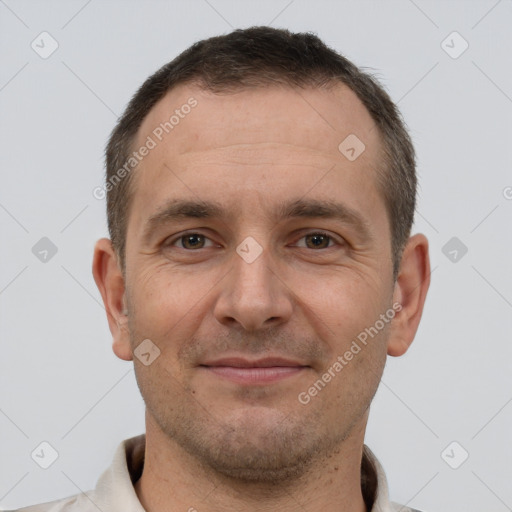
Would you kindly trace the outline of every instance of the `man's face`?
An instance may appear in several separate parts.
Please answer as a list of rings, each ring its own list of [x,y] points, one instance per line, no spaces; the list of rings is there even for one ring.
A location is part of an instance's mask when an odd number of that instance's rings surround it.
[[[134,357],[136,374],[150,420],[172,441],[220,473],[250,479],[278,479],[302,472],[315,457],[324,456],[350,434],[364,432],[367,411],[385,364],[388,323],[349,360],[334,369],[333,364],[348,351],[357,336],[393,307],[393,291],[390,230],[384,202],[376,186],[376,169],[380,162],[380,142],[377,128],[356,95],[344,86],[330,91],[269,88],[217,95],[187,85],[172,90],[153,108],[140,129],[134,149],[146,143],[148,135],[157,143],[134,172],[134,194],[127,230],[125,287],[129,314],[129,343],[133,351],[146,338],[160,349],[160,356],[147,366]],[[159,142],[154,130],[192,97],[198,101],[166,135]],[[350,149],[343,154],[337,146],[353,133],[366,147],[354,161]],[[204,204],[203,211],[182,209],[182,215],[157,215],[184,202]],[[307,392],[331,367],[331,377],[316,392]],[[206,215],[209,203],[216,204],[218,210]],[[339,215],[330,214],[336,205]]]

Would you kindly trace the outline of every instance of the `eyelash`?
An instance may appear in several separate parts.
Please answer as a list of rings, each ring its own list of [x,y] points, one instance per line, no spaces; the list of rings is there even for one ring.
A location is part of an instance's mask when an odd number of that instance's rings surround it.
[[[329,242],[333,242],[334,245],[330,245],[327,247],[320,249],[330,249],[336,245],[340,246],[344,244],[338,241],[337,241],[335,237],[327,232],[321,231],[312,231],[302,235],[299,239],[300,241],[308,236],[317,235],[323,236],[329,238]],[[177,242],[188,236],[194,235],[198,235],[203,237],[207,240],[211,241],[209,237],[198,232],[192,231],[181,234],[170,241],[164,244],[165,247],[172,247]],[[201,247],[198,249],[189,249],[182,247],[177,248],[190,252],[194,252],[208,247]],[[308,249],[308,247],[300,247],[304,248]]]

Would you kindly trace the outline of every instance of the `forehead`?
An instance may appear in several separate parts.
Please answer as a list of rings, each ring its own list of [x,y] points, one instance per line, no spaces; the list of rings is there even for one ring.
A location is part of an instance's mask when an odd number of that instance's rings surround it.
[[[137,134],[134,148],[150,144],[152,148],[136,167],[133,178],[133,203],[131,209],[141,221],[172,195],[176,197],[183,194],[209,196],[229,193],[229,200],[234,204],[245,200],[243,195],[236,195],[237,190],[250,189],[269,197],[275,190],[277,201],[288,190],[295,196],[321,179],[325,190],[345,183],[350,190],[360,189],[366,200],[375,187],[375,169],[379,163],[381,143],[377,127],[367,110],[353,91],[343,85],[328,89],[296,89],[274,86],[266,88],[244,89],[233,93],[215,94],[190,84],[183,84],[171,90],[157,103],[144,120]],[[355,161],[341,151],[352,148],[358,153],[365,148]],[[352,197],[353,205],[357,206],[358,197]],[[335,169],[337,173],[328,173],[329,169]]]
[[[371,151],[379,139],[378,131],[372,118],[355,93],[343,83],[328,89],[300,89],[282,86],[273,86],[239,90],[235,92],[215,94],[190,84],[182,84],[169,91],[151,110],[144,120],[137,134],[137,145],[144,142],[147,136],[152,136],[160,148],[178,154],[200,149],[204,150],[223,146],[228,135],[230,144],[275,142],[302,146],[310,149],[331,151],[349,135],[355,133]]]

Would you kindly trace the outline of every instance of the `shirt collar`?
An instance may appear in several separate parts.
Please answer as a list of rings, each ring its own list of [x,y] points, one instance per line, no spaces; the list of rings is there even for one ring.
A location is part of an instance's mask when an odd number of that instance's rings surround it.
[[[145,433],[122,441],[118,446],[111,464],[102,474],[98,480],[94,494],[94,503],[104,512],[145,512],[138,498],[133,485],[141,476],[144,464],[145,444]],[[362,487],[365,494],[365,501],[373,504],[370,512],[392,512],[396,510],[389,500],[387,479],[380,463],[368,446],[364,445],[363,452],[362,477]]]

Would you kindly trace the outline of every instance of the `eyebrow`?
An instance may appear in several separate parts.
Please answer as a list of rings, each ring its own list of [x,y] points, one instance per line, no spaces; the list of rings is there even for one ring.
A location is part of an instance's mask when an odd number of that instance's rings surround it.
[[[368,222],[360,213],[344,204],[331,200],[324,200],[300,198],[288,201],[275,209],[271,218],[276,222],[288,219],[299,218],[322,218],[340,221],[354,228],[358,234],[365,242],[373,239],[371,227]],[[154,213],[146,222],[143,234],[144,240],[148,241],[155,230],[168,223],[191,218],[212,218],[227,219],[231,217],[219,202],[183,199],[175,199],[167,202]]]

